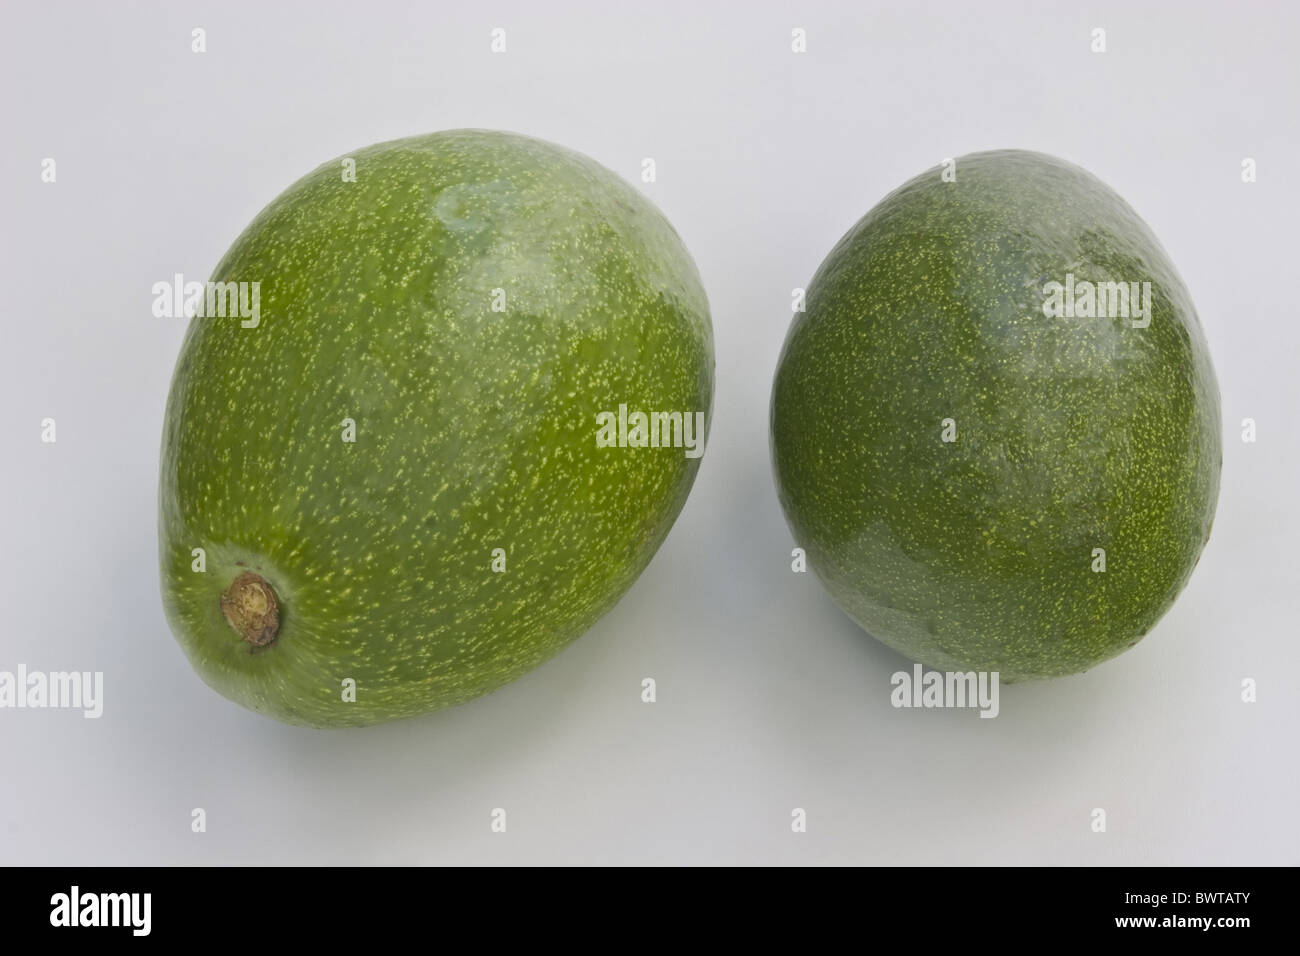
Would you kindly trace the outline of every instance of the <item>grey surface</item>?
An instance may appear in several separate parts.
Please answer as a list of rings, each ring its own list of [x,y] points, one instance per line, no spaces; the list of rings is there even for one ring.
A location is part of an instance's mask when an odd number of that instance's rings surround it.
[[[101,720],[72,711],[0,710],[0,863],[1300,863],[1295,543],[1300,536],[1295,238],[1297,126],[1296,10],[1277,4],[698,5],[351,4],[51,4],[21,0],[0,13],[4,325],[0,387],[5,525],[0,563],[0,669],[103,670],[107,689]],[[658,183],[639,185],[671,218],[696,258],[713,303],[719,382],[711,443],[694,494],[658,557],[620,605],[568,651],[513,685],[454,711],[367,730],[324,732],[282,726],[222,700],[194,676],[160,613],[155,554],[156,472],[162,409],[184,322],[151,317],[151,284],[179,272],[201,281],[254,213],[289,183],[324,160],[376,141],[461,125],[518,130],[577,148],[636,182],[643,156],[657,159]],[[1138,648],[1075,679],[1003,689],[1000,716],[892,709],[888,677],[910,664],[863,634],[833,606],[813,576],[790,573],[788,534],[771,483],[766,426],[769,383],[790,316],[789,301],[843,232],[892,187],[946,157],[999,146],[1038,149],[1082,164],[1126,197],[1159,235],[1197,301],[1220,378],[1225,426],[1223,489],[1213,538],[1182,599]],[[189,52],[191,27],[207,28],[208,53]],[[489,53],[491,27],[507,29],[508,53]],[[1109,52],[1089,52],[1092,27],[1106,27]],[[57,158],[58,183],[41,184],[39,162]],[[43,417],[57,418],[57,444],[39,442]],[[808,30],[808,53],[789,52],[794,26]],[[660,701],[641,703],[640,680],[655,677]],[[1244,156],[1257,158],[1259,182],[1239,181]],[[791,833],[791,808],[807,809],[808,833]],[[508,809],[507,833],[490,832],[492,808]],[[1241,443],[1240,421],[1258,420],[1259,442]],[[1108,811],[1107,833],[1090,832],[1092,808]],[[1258,703],[1240,702],[1245,677],[1258,680]],[[207,833],[190,832],[193,807],[206,809]]]

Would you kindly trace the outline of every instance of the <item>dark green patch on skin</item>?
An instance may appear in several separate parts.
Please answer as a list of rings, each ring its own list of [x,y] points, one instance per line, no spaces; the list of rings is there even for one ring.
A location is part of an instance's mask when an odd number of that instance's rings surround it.
[[[1221,444],[1218,389],[1199,320],[1185,286],[1152,232],[1120,197],[1083,169],[1042,154],[999,150],[960,158],[952,184],[932,170],[897,189],[862,219],[830,253],[807,290],[806,312],[795,317],[780,358],[771,405],[772,449],[779,496],[798,544],[837,603],[869,633],[913,659],[939,669],[999,671],[1008,682],[1078,673],[1125,650],[1146,634],[1183,590],[1210,532],[1219,488]],[[1043,285],[1069,274],[1086,281],[1151,282],[1151,326],[1135,329],[1128,318],[1046,318]],[[957,442],[941,442],[941,422],[955,419]],[[1105,549],[1106,572],[1093,572],[1093,548]]]
[[[683,506],[700,463],[677,448],[597,448],[597,414],[627,403],[631,409],[711,412],[714,365],[708,306],[694,265],[670,224],[632,187],[584,156],[528,137],[463,129],[382,144],[355,152],[357,182],[343,182],[340,161],[327,163],[286,190],[254,220],[216,268],[213,281],[261,281],[261,325],[243,329],[238,318],[195,318],[189,328],[170,392],[162,450],[160,532],[163,596],[171,627],[203,680],[232,700],[281,720],[317,726],[362,725],[403,718],[462,702],[506,683],[558,652],[611,608],[649,562]],[[222,596],[243,572],[257,575],[271,586],[279,608],[276,630],[223,613]],[[192,548],[205,548],[207,573],[192,572]],[[356,420],[356,443],[342,441],[344,418]],[[495,548],[506,551],[506,573],[491,571]],[[342,701],[344,680],[356,681],[356,702]],[[493,312],[494,289],[504,289],[506,312]],[[256,646],[239,628],[269,641]]]

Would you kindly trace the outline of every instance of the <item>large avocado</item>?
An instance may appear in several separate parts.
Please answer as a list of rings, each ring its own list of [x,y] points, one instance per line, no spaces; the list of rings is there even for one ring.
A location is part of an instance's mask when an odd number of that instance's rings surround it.
[[[1151,629],[1185,586],[1211,530],[1222,468],[1218,389],[1202,330],[1187,289],[1151,230],[1117,194],[1080,167],[1031,151],[975,153],[913,179],[885,198],[843,237],[817,271],[787,337],[776,374],[771,405],[772,452],[779,497],[794,536],[834,600],[866,631],[911,658],[938,669],[996,671],[1008,682],[1078,673],[1131,647]],[[1150,283],[1150,313],[1140,316],[1142,283]],[[1120,292],[1138,293],[1126,311]]]
[[[704,432],[644,447],[636,441],[636,413],[675,413],[688,429],[711,411],[714,365],[708,305],[692,260],[667,220],[635,190],[591,159],[533,138],[463,129],[380,144],[323,165],[287,189],[255,218],[214,270],[215,283],[260,283],[260,316],[192,318],[167,403],[161,465],[160,536],[163,600],[172,629],[202,678],[225,696],[277,719],[316,726],[363,725],[405,717],[466,701],[523,674],[571,642],[613,605],[649,562],[682,507],[698,469]]]

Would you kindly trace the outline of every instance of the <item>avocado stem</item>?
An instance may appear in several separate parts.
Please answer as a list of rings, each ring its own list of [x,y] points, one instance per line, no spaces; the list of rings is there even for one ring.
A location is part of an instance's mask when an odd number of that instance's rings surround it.
[[[279,626],[279,605],[275,592],[266,580],[253,572],[245,571],[237,576],[221,597],[220,606],[225,619],[244,641],[261,648],[271,643],[277,635]]]

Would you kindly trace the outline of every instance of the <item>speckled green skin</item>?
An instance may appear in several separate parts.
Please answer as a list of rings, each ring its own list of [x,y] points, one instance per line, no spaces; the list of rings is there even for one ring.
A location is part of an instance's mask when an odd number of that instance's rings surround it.
[[[954,183],[943,183],[937,168],[900,187],[865,216],[832,250],[807,290],[806,312],[796,316],[780,358],[771,406],[772,450],[779,495],[798,544],[837,603],[868,632],[909,657],[938,669],[998,671],[1007,682],[1078,673],[1129,648],[1148,632],[1183,589],[1209,535],[1218,493],[1221,459],[1219,393],[1199,321],[1187,291],[1154,235],[1121,198],[1079,167],[1036,153],[998,150],[959,158]],[[1048,319],[1042,313],[1044,283],[1065,280],[1067,271],[1090,281],[1151,281],[1153,316],[1149,328],[1133,328],[1127,319]],[[944,418],[956,420],[957,442],[940,441]],[[1093,572],[1093,548],[1105,549],[1106,572]]]
[[[363,725],[407,717],[475,698],[526,672],[574,640],[616,602],[646,566],[683,506],[699,465],[679,448],[597,448],[597,413],[618,409],[711,411],[714,364],[708,305],[695,268],[674,229],[648,201],[609,171],[581,155],[522,136],[465,129],[381,144],[355,152],[357,183],[343,182],[337,159],[296,182],[259,214],[215,269],[214,281],[261,281],[261,326],[243,329],[235,318],[192,319],[171,387],[162,449],[160,543],[164,602],[171,627],[204,681],[249,708],[288,722],[319,726]],[[220,610],[220,593],[246,568],[268,579],[281,601],[281,627],[273,645],[255,650],[228,625]],[[206,574],[190,569],[195,547],[206,548]],[[507,312],[491,311],[494,288],[505,289]],[[491,571],[495,547],[507,552],[505,574]],[[344,418],[356,420],[356,443],[342,441]],[[347,678],[356,681],[356,702],[341,700]]]

